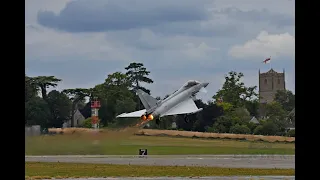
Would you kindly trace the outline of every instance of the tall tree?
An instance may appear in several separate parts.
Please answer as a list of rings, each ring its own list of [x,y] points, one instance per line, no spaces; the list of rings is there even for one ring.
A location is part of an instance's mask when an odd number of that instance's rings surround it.
[[[199,118],[198,119],[199,124],[195,124],[197,125],[197,129],[194,130],[201,131],[207,131],[208,127],[212,127],[212,126],[219,116],[223,115],[223,108],[218,106],[212,102],[208,102],[208,104],[203,107],[203,111],[201,111],[198,115]],[[199,108],[198,104],[197,105]]]
[[[292,111],[295,107],[295,96],[291,91],[287,90],[279,90],[275,95],[275,101],[281,104],[284,110],[286,110],[288,112]]]
[[[214,124],[213,123],[213,128],[210,130],[213,130],[213,132],[220,133],[228,133],[233,124],[232,123],[232,118],[231,116],[227,116],[226,115],[218,117]]]
[[[153,83],[153,80],[147,77],[150,73],[150,71],[146,71],[148,70],[144,67],[143,63],[139,63],[133,62],[134,63],[130,63],[125,69],[127,70],[126,74],[132,84],[133,89],[141,89],[150,94],[150,90],[147,89],[141,86],[141,83],[149,83],[147,84]]]
[[[141,86],[141,83],[149,83],[147,84],[153,83],[153,80],[148,77],[147,77],[150,73],[150,71],[146,71],[148,70],[144,67],[143,63],[139,63],[133,62],[134,63],[130,63],[129,66],[125,67],[126,71],[127,70],[126,74],[128,78],[132,85],[133,90],[140,89],[141,89],[147,93],[150,94],[150,90],[146,89],[146,88]],[[139,98],[137,97],[139,96],[135,96],[135,100],[137,103],[137,109],[139,110],[141,106],[141,103]]]
[[[52,87],[56,87],[59,81],[60,83],[61,79],[59,79],[53,76],[38,76],[36,77],[32,77],[32,79],[33,83],[34,83],[41,89],[42,97],[46,102],[47,99],[47,88]]]
[[[240,108],[236,108],[228,114],[227,115],[231,116],[232,122],[233,125],[238,124],[243,125],[241,124],[245,124],[249,122],[251,118],[250,119],[250,114],[248,110],[244,107],[238,107]]]
[[[101,123],[106,126],[110,123],[115,123],[115,116],[120,113],[132,111],[131,106],[137,107],[133,99],[133,95],[129,88],[131,85],[127,75],[120,72],[114,72],[116,73],[109,74],[104,83],[97,85],[93,88],[93,91],[97,97],[101,100],[101,107],[99,111],[99,118],[101,119]]]
[[[105,78],[105,85],[109,86],[112,85],[116,86],[129,87],[130,85],[130,80],[128,76],[127,75],[120,72],[114,72],[116,73],[109,74],[107,78],[106,80]]]
[[[115,106],[115,110],[116,114],[120,114],[126,112],[131,112],[135,110],[136,104],[131,97],[128,97],[124,99],[117,100]],[[138,120],[141,120],[138,118],[122,118],[115,121],[116,125],[120,127],[131,125],[133,125],[137,124]]]
[[[224,102],[232,104],[233,107],[240,107],[244,106],[246,101],[250,101],[256,98],[257,97],[257,93],[255,91],[257,87],[258,86],[246,87],[242,81],[241,83],[241,78],[244,76],[242,72],[239,73],[232,71],[225,76],[225,81],[221,90],[220,88],[217,93],[213,97],[216,101],[217,103],[221,98]]]
[[[38,89],[38,88],[34,82],[33,79],[25,75],[25,102],[27,102],[31,99],[35,97],[37,97]]]
[[[235,108],[231,111],[227,111],[224,115],[217,117],[217,119],[213,125],[213,131],[223,133],[230,132],[230,128],[236,125],[238,125],[234,128],[238,129],[239,125],[242,126],[242,125],[245,126],[250,120],[250,114],[246,108],[242,107],[239,107]]]
[[[71,113],[71,127],[74,127],[74,115],[75,113],[78,109],[78,103],[84,100],[84,98],[89,96],[90,98],[92,95],[92,90],[90,89],[80,88],[76,88],[74,89],[66,89],[62,91],[64,93],[69,97],[72,102]]]
[[[258,117],[259,103],[258,99],[255,99],[251,101],[247,101],[245,102],[245,106],[250,113],[251,117],[252,116]]]
[[[48,123],[49,123],[50,127],[61,128],[64,122],[70,120],[71,106],[72,103],[71,102],[67,96],[63,93],[56,90],[53,90],[48,93],[47,102],[51,111],[51,117]]]
[[[51,114],[50,109],[46,101],[39,97],[35,97],[30,99],[29,100],[29,101],[25,103],[25,125],[39,125],[43,128],[46,128],[48,124],[49,119],[51,118]]]
[[[284,129],[288,124],[287,113],[283,108],[280,103],[276,102],[272,102],[272,103],[267,104],[267,111],[266,113],[269,118],[270,122],[271,121],[277,125],[280,131],[284,131]]]
[[[86,99],[84,98],[82,99],[80,99],[77,104],[77,109],[83,109],[86,105]],[[74,97],[78,99],[79,97],[78,96]]]

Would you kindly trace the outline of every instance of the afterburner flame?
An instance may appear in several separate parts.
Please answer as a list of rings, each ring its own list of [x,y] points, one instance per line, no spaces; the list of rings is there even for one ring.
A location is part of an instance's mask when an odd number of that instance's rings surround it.
[[[147,117],[148,120],[153,120],[153,115],[152,114],[148,115],[148,119]]]
[[[147,117],[144,115],[142,115],[141,118],[141,120],[145,121],[146,119],[147,121]]]

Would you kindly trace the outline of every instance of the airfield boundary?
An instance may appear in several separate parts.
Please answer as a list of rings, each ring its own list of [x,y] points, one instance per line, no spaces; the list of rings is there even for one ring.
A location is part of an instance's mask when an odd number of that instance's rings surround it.
[[[275,136],[270,136],[242,134],[217,133],[197,132],[188,131],[168,130],[145,129],[144,129],[140,129],[131,133],[133,133],[133,135],[156,136],[181,137],[197,138],[214,139],[223,139],[242,140],[255,141],[276,142],[287,142],[294,143],[295,141],[295,137]],[[87,128],[49,128],[48,131],[50,133],[65,134],[82,133],[93,132],[98,130]],[[106,129],[99,129],[98,131],[102,132],[105,131],[109,131]],[[121,129],[123,130],[118,130],[121,131],[126,131],[126,129]]]

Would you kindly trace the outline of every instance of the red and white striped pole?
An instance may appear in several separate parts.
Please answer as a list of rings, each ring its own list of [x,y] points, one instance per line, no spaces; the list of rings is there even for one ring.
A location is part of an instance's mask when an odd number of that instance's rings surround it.
[[[91,102],[91,115],[92,123],[92,127],[96,129],[99,128],[98,123],[99,125],[99,120],[98,113],[99,109],[101,106],[100,102],[95,96]]]

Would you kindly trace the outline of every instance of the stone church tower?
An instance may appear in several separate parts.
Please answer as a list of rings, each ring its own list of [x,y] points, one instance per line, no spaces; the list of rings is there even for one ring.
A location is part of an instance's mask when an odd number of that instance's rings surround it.
[[[272,102],[277,91],[280,90],[285,90],[285,72],[279,73],[275,71],[271,68],[268,72],[264,73],[260,73],[260,69],[259,72],[259,102],[262,104],[264,104]]]

